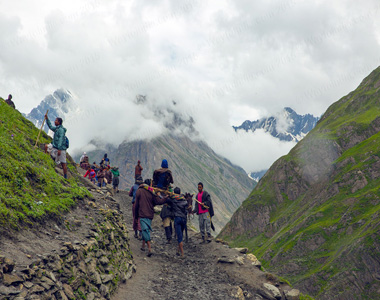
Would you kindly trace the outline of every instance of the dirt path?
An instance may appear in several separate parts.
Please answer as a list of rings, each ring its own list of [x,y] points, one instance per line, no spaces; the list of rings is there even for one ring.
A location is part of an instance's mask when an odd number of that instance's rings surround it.
[[[154,255],[150,257],[140,250],[141,242],[134,238],[132,228],[131,198],[125,192],[121,192],[114,197],[119,203],[124,214],[127,225],[130,230],[131,247],[137,270],[126,284],[122,284],[112,298],[113,300],[130,299],[251,299],[272,299],[259,294],[266,294],[258,288],[263,282],[268,282],[268,276],[250,263],[240,265],[235,262],[238,256],[245,257],[236,250],[213,241],[209,244],[200,244],[200,235],[189,230],[189,242],[184,244],[185,260],[176,256],[176,240],[167,245],[160,216],[156,215],[153,221],[152,246]],[[218,262],[221,258],[225,263]]]

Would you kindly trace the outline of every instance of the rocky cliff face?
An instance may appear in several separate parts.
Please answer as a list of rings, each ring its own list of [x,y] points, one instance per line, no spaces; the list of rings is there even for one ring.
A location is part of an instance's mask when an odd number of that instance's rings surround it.
[[[167,159],[169,164],[169,169],[173,172],[174,186],[180,187],[182,192],[197,193],[197,182],[203,182],[205,189],[211,194],[216,212],[213,220],[217,233],[224,226],[238,207],[247,196],[254,185],[254,181],[249,178],[242,168],[233,165],[227,160],[219,156],[213,151],[204,142],[195,142],[184,136],[168,135],[148,141],[125,142],[116,147],[108,146],[103,148],[103,151],[99,150],[89,153],[90,162],[94,161],[99,162],[106,152],[111,161],[112,166],[119,166],[119,170],[122,176],[120,180],[120,185],[122,189],[130,188],[134,182],[134,169],[139,159],[144,169],[142,173],[143,178],[152,178],[153,171],[161,166],[162,159]]]
[[[276,161],[219,235],[239,246],[248,246],[264,263],[267,267],[281,276],[287,277],[293,284],[320,299],[356,299],[360,298],[377,299],[380,295],[380,261],[379,257],[380,237],[380,142],[380,67],[363,80],[358,88],[331,106],[314,129],[285,156]]]

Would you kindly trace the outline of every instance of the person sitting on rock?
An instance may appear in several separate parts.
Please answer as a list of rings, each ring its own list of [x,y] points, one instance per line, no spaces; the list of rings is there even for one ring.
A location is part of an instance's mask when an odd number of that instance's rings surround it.
[[[153,186],[156,187],[160,189],[167,190],[170,184],[174,183],[171,171],[168,168],[168,163],[166,159],[163,159],[161,164],[161,168],[154,171],[153,176]]]
[[[10,106],[15,109],[15,105],[13,101],[12,100],[12,96],[13,95],[9,94],[8,99],[5,100],[6,103]]]

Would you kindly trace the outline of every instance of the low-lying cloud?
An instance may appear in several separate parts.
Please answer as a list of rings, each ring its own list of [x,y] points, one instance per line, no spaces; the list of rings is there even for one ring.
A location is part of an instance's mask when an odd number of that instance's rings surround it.
[[[287,106],[302,114],[320,115],[334,102],[355,88],[366,75],[380,64],[380,6],[376,0],[357,2],[346,0],[334,4],[330,1],[239,1],[193,0],[179,1],[163,0],[151,2],[111,0],[106,2],[79,0],[68,0],[57,5],[54,1],[41,0],[0,2],[0,34],[2,38],[0,56],[0,96],[5,97],[11,92],[17,108],[26,114],[47,95],[59,88],[69,89],[79,102],[76,114],[66,120],[73,147],[81,148],[94,137],[116,144],[125,139],[130,140],[157,136],[169,130],[179,132],[183,130],[190,135],[197,132],[196,138],[205,140],[212,145],[223,145],[215,150],[248,170],[266,168],[280,155],[285,154],[292,145],[280,142],[261,132],[250,135],[243,133],[235,134],[230,127],[247,119],[254,120],[265,115],[270,115]],[[146,95],[150,102],[149,106],[136,104],[136,95]],[[154,115],[159,108],[164,114]]]

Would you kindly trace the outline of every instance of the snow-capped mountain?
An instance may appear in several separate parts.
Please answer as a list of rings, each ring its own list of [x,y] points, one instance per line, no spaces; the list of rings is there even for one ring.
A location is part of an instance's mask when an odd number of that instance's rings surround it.
[[[37,107],[33,108],[29,114],[24,116],[33,123],[34,123],[36,127],[40,128],[47,110],[49,109],[48,116],[52,123],[56,117],[61,117],[64,121],[68,114],[73,112],[76,108],[75,100],[71,92],[67,90],[63,89],[58,89],[52,94],[45,97]],[[45,122],[43,130],[48,134],[49,128]]]
[[[277,115],[253,121],[246,120],[239,126],[233,126],[235,131],[242,130],[255,132],[258,129],[262,129],[271,134],[272,136],[277,138],[282,141],[289,142],[299,142],[311,130],[315,127],[320,117],[315,117],[311,114],[301,115],[297,114],[293,109],[286,107],[279,113]],[[249,177],[257,182],[263,177],[267,170],[262,170],[260,171],[247,173]]]
[[[240,130],[251,131],[253,132],[258,129],[263,129],[270,134],[275,137],[283,141],[293,141],[297,142],[301,140],[310,130],[314,128],[319,118],[314,116],[310,114],[302,115],[297,114],[292,108],[286,107],[277,115],[266,118],[262,118],[255,121],[251,121],[247,120],[243,122],[240,126],[232,126],[236,131]]]

